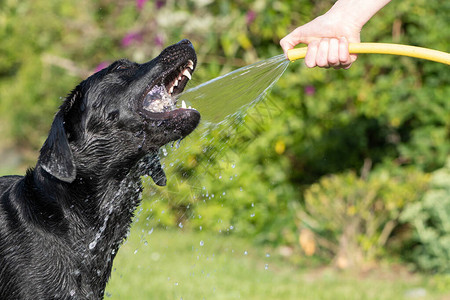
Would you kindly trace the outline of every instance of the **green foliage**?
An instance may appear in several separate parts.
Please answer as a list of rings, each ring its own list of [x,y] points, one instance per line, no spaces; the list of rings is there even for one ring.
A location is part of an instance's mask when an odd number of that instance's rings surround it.
[[[402,220],[409,223],[413,226],[415,231],[414,240],[417,244],[413,246],[413,250],[410,257],[421,269],[430,271],[439,272],[450,273],[450,157],[445,167],[433,172],[430,183],[430,188],[426,193],[422,201],[411,204],[402,214]]]
[[[363,263],[372,261],[384,252],[390,236],[398,224],[400,215],[406,205],[419,200],[426,188],[427,176],[418,171],[410,170],[393,170],[381,169],[381,171],[375,170],[366,178],[360,178],[353,172],[347,172],[342,174],[322,177],[319,182],[311,185],[305,192],[305,212],[300,211],[299,215],[302,226],[312,229],[318,236],[318,244],[329,253],[337,265],[342,268],[359,266]]]
[[[287,241],[283,231],[287,228],[290,232],[294,226],[293,221],[293,213],[289,209],[290,204],[297,196],[292,186],[288,184],[287,178],[289,174],[285,172],[289,164],[288,160],[276,153],[275,146],[278,141],[279,137],[274,136],[262,138],[257,137],[245,147],[236,144],[234,151],[228,151],[225,156],[221,156],[218,163],[208,165],[204,168],[209,169],[210,175],[201,179],[206,189],[201,195],[201,199],[205,200],[207,208],[219,206],[223,212],[219,217],[224,224],[231,224],[233,231],[248,236],[253,236],[260,241],[269,241],[279,243],[283,241]],[[264,153],[268,156],[263,159],[257,155],[252,156],[242,155],[242,153]],[[208,213],[202,220],[206,221],[207,216],[213,216]],[[266,164],[271,160],[273,164]],[[230,208],[231,214],[227,213]],[[196,219],[197,224],[201,221]]]

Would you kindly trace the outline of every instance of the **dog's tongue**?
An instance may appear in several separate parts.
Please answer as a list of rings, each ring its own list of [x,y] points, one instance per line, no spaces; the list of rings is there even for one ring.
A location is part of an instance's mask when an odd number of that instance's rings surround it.
[[[143,106],[144,109],[151,112],[158,113],[173,110],[175,105],[174,101],[171,96],[167,94],[165,87],[161,85],[156,85],[150,90],[144,99]]]

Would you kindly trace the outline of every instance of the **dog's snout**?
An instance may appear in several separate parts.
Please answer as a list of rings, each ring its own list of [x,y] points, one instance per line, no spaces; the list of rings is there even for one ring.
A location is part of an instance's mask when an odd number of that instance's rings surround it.
[[[191,44],[190,40],[186,39],[184,39],[180,41],[176,44],[181,45],[186,45],[192,47],[190,48],[194,48],[192,42]]]
[[[172,45],[168,47],[163,50],[158,58],[162,62],[168,64],[178,64],[182,62],[185,63],[188,59],[196,63],[196,56],[194,47],[192,43],[187,39],[183,39],[177,43]]]

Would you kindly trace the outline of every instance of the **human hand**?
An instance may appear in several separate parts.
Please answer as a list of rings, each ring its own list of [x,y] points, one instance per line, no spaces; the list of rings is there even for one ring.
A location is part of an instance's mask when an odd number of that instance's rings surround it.
[[[286,56],[288,50],[294,48],[294,46],[300,43],[308,44],[307,52],[304,61],[306,66],[311,68],[317,66],[325,68],[333,67],[337,69],[342,68],[348,69],[357,58],[357,54],[349,54],[348,43],[359,43],[361,27],[337,16],[329,12],[329,13],[319,17],[304,25],[297,28],[281,40],[280,44]]]

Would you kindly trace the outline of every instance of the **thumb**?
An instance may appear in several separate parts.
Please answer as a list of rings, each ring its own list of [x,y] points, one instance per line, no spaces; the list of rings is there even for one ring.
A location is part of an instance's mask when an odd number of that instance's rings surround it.
[[[306,25],[295,28],[291,33],[290,33],[280,40],[280,45],[284,51],[285,55],[287,55],[287,51],[293,48],[297,45],[301,43],[308,44],[312,41],[318,39],[320,39],[320,37],[311,36],[307,25]]]
[[[289,36],[289,34],[282,39],[280,41],[280,45],[283,50],[286,57],[287,59],[287,54],[288,50],[292,49],[296,45]]]

